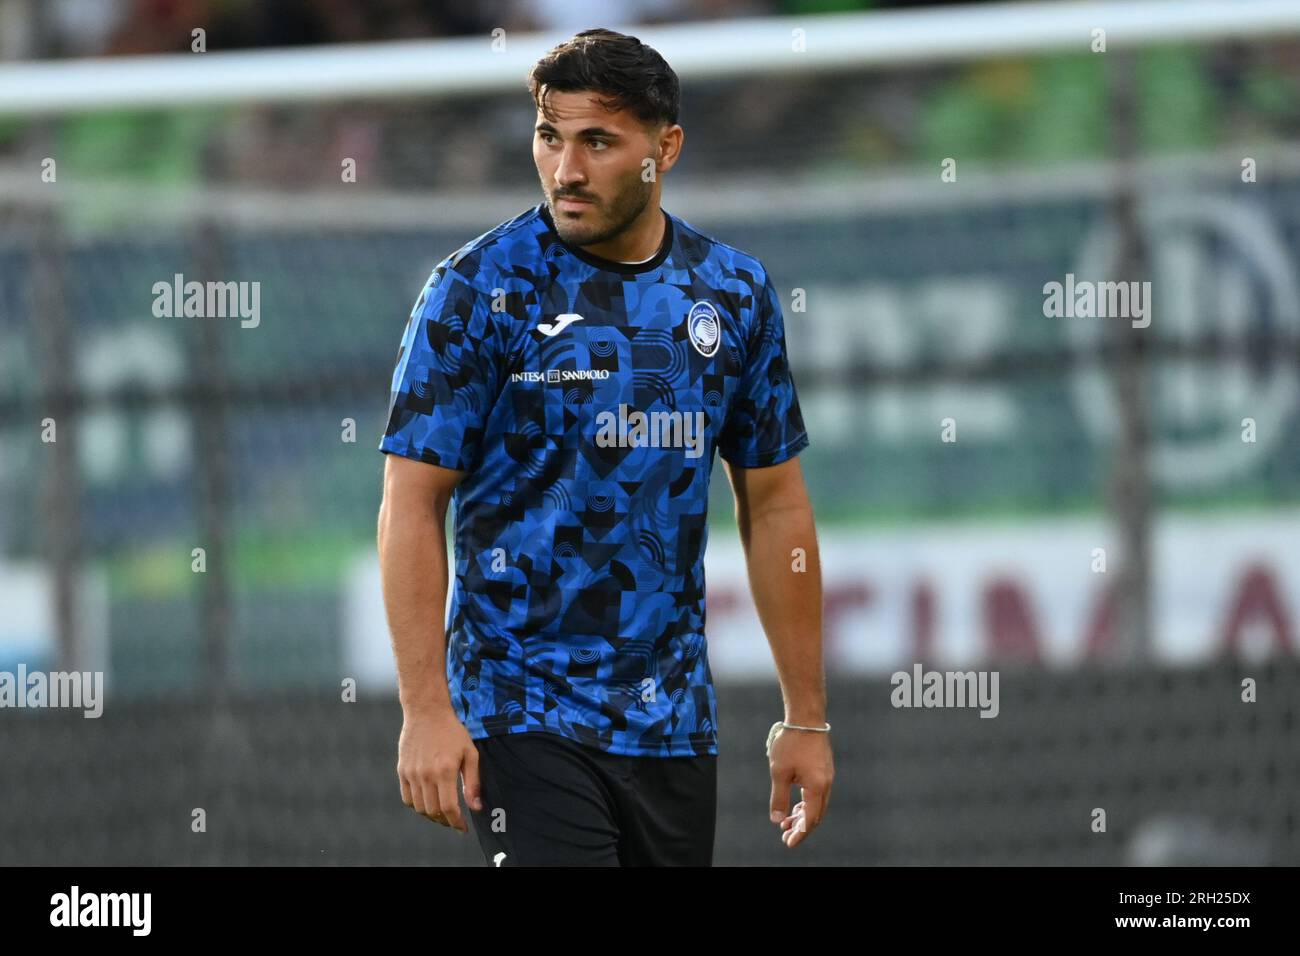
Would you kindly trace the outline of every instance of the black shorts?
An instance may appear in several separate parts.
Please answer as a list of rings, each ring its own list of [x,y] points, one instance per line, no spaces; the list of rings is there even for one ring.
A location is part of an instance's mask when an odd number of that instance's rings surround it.
[[[477,739],[483,811],[469,810],[487,863],[499,866],[712,866],[716,816],[716,756],[664,757],[619,755],[602,751],[549,732],[528,731]]]

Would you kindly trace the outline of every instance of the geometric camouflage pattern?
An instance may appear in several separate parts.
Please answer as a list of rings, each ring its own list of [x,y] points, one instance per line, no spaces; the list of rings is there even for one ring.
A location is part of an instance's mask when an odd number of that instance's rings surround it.
[[[739,468],[763,467],[787,460],[809,445],[786,355],[783,317],[776,291],[759,260],[712,239],[665,211],[665,241],[652,260],[637,264],[612,262],[562,242],[544,201],[468,243],[436,266],[410,313],[393,376],[389,417],[380,450],[466,473],[454,491],[454,585],[448,625],[447,677],[454,707],[473,738],[532,731],[552,732],[611,753],[640,756],[717,754],[717,707],[706,647],[704,564],[708,494],[714,451]]]

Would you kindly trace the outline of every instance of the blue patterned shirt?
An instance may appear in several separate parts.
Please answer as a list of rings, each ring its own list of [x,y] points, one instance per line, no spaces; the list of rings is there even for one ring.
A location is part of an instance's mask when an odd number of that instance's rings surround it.
[[[447,675],[453,706],[473,738],[528,731],[547,731],[611,753],[641,756],[686,756],[717,753],[717,707],[705,640],[704,558],[709,484],[715,450],[735,467],[754,468],[785,462],[809,445],[786,355],[783,316],[776,290],[759,260],[710,238],[666,210],[664,244],[649,261],[633,264],[608,261],[560,240],[544,202],[474,239],[436,266],[410,314],[397,359],[382,451],[465,472],[453,495],[455,577],[448,624]]]

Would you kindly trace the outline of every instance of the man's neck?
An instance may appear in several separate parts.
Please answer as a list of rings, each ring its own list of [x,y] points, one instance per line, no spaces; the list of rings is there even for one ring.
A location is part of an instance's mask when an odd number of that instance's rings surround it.
[[[641,264],[647,262],[654,258],[658,251],[656,248],[656,252],[639,260],[616,260],[626,264],[634,264],[632,265]]]
[[[594,246],[581,246],[583,250],[598,257],[627,264],[635,264],[652,259],[659,251],[663,243],[667,226],[666,217],[658,203],[652,203],[640,218],[648,223],[639,222],[614,240]]]

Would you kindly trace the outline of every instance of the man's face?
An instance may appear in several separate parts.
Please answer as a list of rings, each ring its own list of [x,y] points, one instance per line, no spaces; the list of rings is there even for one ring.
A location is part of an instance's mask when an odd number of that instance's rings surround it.
[[[532,150],[543,190],[558,233],[567,243],[580,246],[595,245],[617,237],[640,215],[652,198],[655,182],[642,172],[653,167],[657,145],[641,120],[627,109],[611,113],[600,106],[594,93],[580,92],[550,92],[547,101],[552,116],[549,120],[539,108]],[[569,197],[586,201],[570,202]]]

